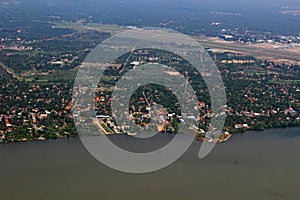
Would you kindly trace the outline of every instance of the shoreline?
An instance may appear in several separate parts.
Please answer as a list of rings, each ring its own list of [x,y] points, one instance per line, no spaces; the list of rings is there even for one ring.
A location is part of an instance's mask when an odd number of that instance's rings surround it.
[[[225,143],[229,141],[237,135],[256,133],[260,133],[267,132],[271,130],[278,130],[283,129],[281,130],[288,129],[299,129],[300,127],[300,126],[292,126],[288,127],[282,127],[266,128],[266,129],[261,131],[255,130],[250,130],[243,132],[233,133],[228,133],[228,136],[224,139],[220,140],[219,138],[218,141],[215,143]],[[17,141],[7,142],[0,141],[0,145],[3,144],[3,145],[8,144],[20,143],[33,142],[40,142],[53,141],[65,139],[72,139],[79,138],[80,140],[80,136],[77,134],[75,135],[62,137],[58,137],[54,139],[25,139]],[[122,134],[111,134],[111,136],[116,135],[124,135],[130,137],[130,135]],[[200,139],[195,137],[195,140],[202,142],[205,140],[200,140]],[[163,132],[160,134],[175,134],[173,133],[167,133]],[[99,136],[101,136],[100,134]]]

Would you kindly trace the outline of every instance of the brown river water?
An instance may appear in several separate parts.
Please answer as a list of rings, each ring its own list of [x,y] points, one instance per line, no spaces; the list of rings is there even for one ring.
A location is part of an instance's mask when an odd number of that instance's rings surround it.
[[[0,144],[0,200],[51,200],[55,199],[62,200],[80,200],[84,199],[91,200],[128,200],[147,199],[178,200],[186,199],[225,200],[300,200],[300,128],[289,128],[287,129],[273,129],[262,132],[250,132],[233,136],[228,142],[217,145],[207,157],[201,160],[197,158],[198,153],[201,143],[195,141],[190,149],[177,161],[168,167],[152,173],[142,174],[128,174],[116,171],[105,166],[97,161],[86,151],[79,138],[64,139],[35,142]],[[157,145],[157,148],[170,140],[171,135],[163,134],[156,137],[150,142],[144,142],[125,136],[112,136],[111,140],[133,147],[147,149]]]

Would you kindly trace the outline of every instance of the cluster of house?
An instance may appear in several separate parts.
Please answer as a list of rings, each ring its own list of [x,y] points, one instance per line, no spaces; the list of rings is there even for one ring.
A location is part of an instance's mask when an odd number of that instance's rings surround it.
[[[12,84],[14,85],[14,90],[8,89],[6,87],[11,84],[3,83],[2,88],[5,95],[0,94],[0,99],[4,102],[6,102],[6,106],[10,106],[10,109],[4,110],[2,114],[0,114],[0,119],[2,126],[0,133],[3,138],[5,134],[12,133],[16,130],[22,126],[28,127],[29,132],[33,127],[36,130],[42,130],[43,127],[41,122],[44,120],[48,120],[51,116],[58,116],[58,118],[71,117],[70,113],[71,107],[71,101],[63,98],[63,96],[59,96],[60,92],[62,89],[55,85],[52,85],[53,92],[50,87],[43,88],[39,85],[33,85],[28,88],[27,92],[21,90],[17,82]],[[54,95],[47,95],[47,93],[51,93]],[[38,98],[35,96],[42,96]],[[57,101],[58,98],[61,101]]]
[[[225,64],[253,64],[257,61],[253,60],[245,60],[241,59],[241,60],[236,59],[230,60],[224,60],[226,59],[220,61],[222,62],[220,63]]]

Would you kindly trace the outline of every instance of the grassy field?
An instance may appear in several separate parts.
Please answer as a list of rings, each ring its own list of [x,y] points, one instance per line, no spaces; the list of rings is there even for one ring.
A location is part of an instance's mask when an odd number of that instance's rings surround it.
[[[64,83],[66,81],[74,81],[77,73],[77,70],[70,70],[66,71],[57,71],[48,75],[34,74],[36,75],[28,75],[25,80],[29,83],[33,82],[44,83],[52,83],[61,82],[63,79]]]

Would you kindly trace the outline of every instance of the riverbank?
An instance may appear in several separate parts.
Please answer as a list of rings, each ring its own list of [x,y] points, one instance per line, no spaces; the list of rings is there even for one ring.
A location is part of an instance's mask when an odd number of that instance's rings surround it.
[[[217,141],[212,141],[210,142],[224,143],[228,141],[232,138],[233,138],[237,135],[246,134],[248,134],[252,132],[256,132],[258,133],[266,131],[275,130],[280,130],[291,129],[296,128],[294,129],[300,128],[300,126],[296,126],[292,127],[282,127],[272,128],[268,128],[264,130],[248,130],[246,131],[233,133],[233,134],[228,132],[222,133]],[[21,143],[20,142],[25,143],[23,142],[34,141],[42,141],[62,139],[73,138],[77,138],[78,136],[78,134],[74,134],[76,135],[70,135],[62,136],[55,138],[51,138],[47,139],[42,137],[34,139],[28,139],[26,138],[18,140],[12,141],[1,141],[0,139],[0,144]],[[206,135],[201,134],[201,137],[198,135],[195,137],[197,141],[203,142],[205,138],[202,136]],[[125,134],[109,134],[112,135],[127,135]],[[129,137],[131,136],[129,135],[128,135]]]

